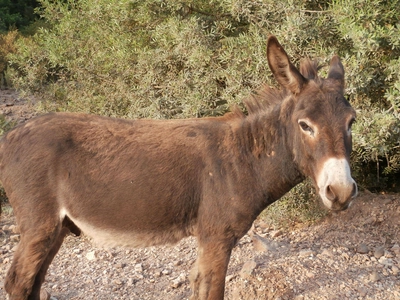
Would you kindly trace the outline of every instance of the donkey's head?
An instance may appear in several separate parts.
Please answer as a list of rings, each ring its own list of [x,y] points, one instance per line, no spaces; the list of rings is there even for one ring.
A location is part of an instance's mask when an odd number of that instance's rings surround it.
[[[294,160],[300,172],[307,176],[311,177],[325,206],[334,210],[342,210],[347,208],[357,193],[357,185],[351,176],[349,162],[352,145],[352,139],[351,126],[355,119],[355,111],[344,97],[344,70],[339,58],[335,55],[331,61],[327,79],[318,78],[316,65],[309,61],[303,62],[299,72],[290,61],[287,54],[274,36],[268,39],[267,53],[269,65],[276,79],[289,95],[282,104],[281,117],[286,123],[286,132],[288,140],[292,147]]]

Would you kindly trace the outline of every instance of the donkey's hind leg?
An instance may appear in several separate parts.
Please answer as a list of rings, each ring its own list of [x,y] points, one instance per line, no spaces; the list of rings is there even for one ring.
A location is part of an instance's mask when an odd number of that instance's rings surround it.
[[[34,299],[47,300],[47,293],[44,289],[41,295],[41,287],[43,283],[48,269],[55,256],[59,250],[62,244],[65,237],[70,231],[67,227],[63,227],[60,232],[47,256],[43,262],[41,267],[39,271],[35,277],[35,279],[30,296],[29,295],[28,300]],[[38,294],[40,296],[38,299]]]
[[[26,228],[23,224],[19,224],[21,228],[21,239],[16,251],[10,268],[7,274],[4,286],[11,300],[40,300],[40,287],[44,278],[44,274],[48,267],[52,259],[58,250],[66,233],[59,220],[51,225],[47,222],[37,223],[42,225],[35,228]]]

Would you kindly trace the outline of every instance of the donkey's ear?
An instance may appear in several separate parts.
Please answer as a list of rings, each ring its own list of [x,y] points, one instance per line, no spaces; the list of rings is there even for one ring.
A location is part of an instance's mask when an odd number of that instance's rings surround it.
[[[330,68],[328,74],[328,78],[330,79],[334,79],[340,81],[341,84],[344,85],[344,68],[341,62],[339,57],[335,55],[331,60],[330,64]]]
[[[295,66],[291,63],[287,54],[283,48],[279,43],[275,36],[271,36],[268,38],[267,49],[267,57],[269,66],[276,79],[279,83],[281,85],[289,90],[294,94],[300,93],[303,87],[307,83],[307,79],[302,76]]]

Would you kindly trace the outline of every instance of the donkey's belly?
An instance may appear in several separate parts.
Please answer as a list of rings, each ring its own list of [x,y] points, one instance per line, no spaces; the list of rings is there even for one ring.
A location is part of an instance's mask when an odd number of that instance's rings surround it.
[[[162,228],[155,230],[135,230],[135,228],[127,229],[118,228],[105,222],[100,225],[95,225],[82,218],[75,218],[69,214],[66,210],[62,210],[61,215],[62,219],[66,216],[86,235],[92,239],[97,246],[114,247],[118,246],[125,247],[146,247],[150,246],[176,243],[183,238],[190,235],[190,230],[176,225],[172,225],[167,228]]]

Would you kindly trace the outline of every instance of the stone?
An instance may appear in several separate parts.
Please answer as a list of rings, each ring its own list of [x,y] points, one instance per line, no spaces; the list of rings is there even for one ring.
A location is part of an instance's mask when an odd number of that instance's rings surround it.
[[[143,267],[142,264],[138,263],[140,264],[136,264],[134,267],[134,270],[137,272],[142,272],[143,271]]]
[[[384,252],[384,256],[387,258],[392,258],[395,256],[389,251],[385,250]]]
[[[393,260],[389,258],[387,258],[383,256],[377,261],[381,264],[385,266],[392,266],[393,264]]]
[[[376,282],[380,280],[381,278],[378,272],[374,271],[370,274],[370,281],[372,282]]]
[[[399,269],[397,266],[392,266],[392,274],[396,276],[398,275],[400,270]]]
[[[168,275],[172,273],[173,272],[169,269],[164,269],[162,272],[163,275]]]
[[[367,294],[367,289],[364,287],[359,287],[358,290],[359,294],[361,297],[365,297]]]
[[[315,276],[315,274],[313,272],[309,271],[306,273],[306,276],[309,278],[314,278]]]
[[[86,255],[86,259],[90,261],[96,260],[97,254],[96,256],[96,251],[90,251],[92,252],[88,252]]]
[[[271,237],[275,238],[280,236],[284,233],[280,230],[274,230],[276,231],[272,231],[270,235],[271,235]]]
[[[362,243],[358,245],[356,251],[358,253],[363,254],[367,254],[369,251],[369,249],[367,245],[363,243]]]
[[[184,282],[181,277],[179,277],[177,278],[173,280],[172,279],[171,286],[171,287],[175,289],[180,287],[183,283]]]
[[[19,228],[18,226],[14,225],[10,225],[8,229],[10,231],[15,234],[19,234],[20,233]]]
[[[11,235],[10,238],[11,241],[14,242],[18,242],[20,240],[20,236],[18,235]]]
[[[48,291],[42,288],[40,292],[40,300],[50,300],[50,294],[47,292]]]
[[[257,263],[253,260],[252,260],[245,262],[240,272],[240,276],[243,278],[247,278],[253,275],[254,271],[257,267]]]
[[[322,253],[321,254],[321,255],[331,257],[335,256],[334,255],[332,251],[328,249],[323,249]]]
[[[376,247],[374,250],[374,257],[378,259],[382,257],[383,255],[384,257],[385,252],[383,247]]]
[[[272,251],[272,252],[277,250],[277,243],[274,241],[272,241],[262,237],[255,234],[252,237],[253,246],[256,251],[263,252],[268,251]]]
[[[396,244],[390,249],[397,255],[395,256],[400,256],[400,246],[397,244]]]
[[[117,263],[115,266],[116,268],[121,269],[125,267],[125,264],[123,263]]]
[[[304,250],[300,250],[299,253],[299,257],[306,257],[315,255],[315,252],[310,249],[302,249]]]
[[[153,276],[157,278],[161,276],[162,272],[159,270],[155,270],[153,274]]]
[[[174,262],[174,266],[178,266],[182,265],[183,262],[180,260],[178,260]]]
[[[113,283],[117,285],[122,285],[123,283],[120,279],[116,279],[116,281],[115,279]]]

